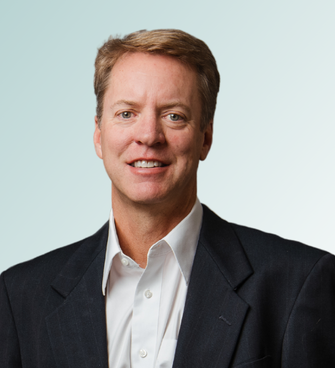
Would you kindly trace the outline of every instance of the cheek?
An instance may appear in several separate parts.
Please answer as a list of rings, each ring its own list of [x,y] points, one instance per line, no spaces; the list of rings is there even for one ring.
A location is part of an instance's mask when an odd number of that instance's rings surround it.
[[[111,155],[113,156],[117,156],[121,155],[128,145],[126,133],[125,135],[123,131],[119,131],[119,129],[105,129],[103,132],[101,141],[102,143],[102,152],[105,159],[108,159]]]
[[[169,143],[170,149],[172,149],[176,155],[185,155],[190,154],[188,153],[192,151],[194,144],[195,146],[195,141],[196,137],[188,130],[182,131],[174,130],[176,131],[169,132],[169,134],[166,134],[166,139]]]
[[[177,160],[184,161],[186,166],[188,167],[196,165],[197,167],[200,156],[199,145],[199,140],[197,136],[191,135],[187,135],[183,137],[180,136],[175,139],[173,143],[173,148],[174,154]]]

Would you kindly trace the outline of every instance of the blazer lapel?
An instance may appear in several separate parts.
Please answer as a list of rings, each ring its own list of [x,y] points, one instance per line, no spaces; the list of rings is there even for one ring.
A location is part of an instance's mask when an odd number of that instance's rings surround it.
[[[64,302],[46,318],[47,329],[55,360],[58,368],[96,368],[108,368],[105,309],[105,303],[101,288],[103,270],[108,233],[108,222],[93,236],[85,240],[78,250],[74,253],[61,272],[52,283],[52,287],[64,298]]]
[[[249,306],[236,293],[238,286],[244,282],[253,272],[249,262],[239,241],[229,224],[217,216],[204,205],[203,222],[193,266],[185,307],[174,360],[173,368],[197,368],[210,366],[212,368],[216,367],[225,368],[229,367]]]

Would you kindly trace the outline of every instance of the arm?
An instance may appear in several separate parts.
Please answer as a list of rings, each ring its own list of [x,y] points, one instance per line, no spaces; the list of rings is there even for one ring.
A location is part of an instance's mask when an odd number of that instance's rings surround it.
[[[9,299],[5,283],[3,273],[0,277],[0,367],[5,368],[22,368],[20,354],[19,343],[15,323],[13,317]]]
[[[325,254],[315,265],[306,279],[302,288],[296,300],[287,325],[283,343],[282,358],[282,368],[335,368],[335,257],[329,254]]]

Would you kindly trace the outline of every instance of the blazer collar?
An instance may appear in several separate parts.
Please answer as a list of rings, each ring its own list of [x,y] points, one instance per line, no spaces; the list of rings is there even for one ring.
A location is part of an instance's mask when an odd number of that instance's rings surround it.
[[[84,240],[78,250],[70,258],[62,270],[53,281],[51,285],[57,292],[65,298],[67,297],[80,281],[87,270],[94,260],[100,253],[105,251],[108,237],[108,226],[109,222],[106,222],[94,235]]]
[[[199,244],[205,248],[212,259],[233,289],[235,289],[246,279],[253,273],[252,268],[241,244],[235,233],[229,223],[219,217],[206,206],[202,204],[203,208],[203,221],[199,238]],[[98,255],[101,251],[105,251],[108,237],[108,230],[109,222],[106,222],[94,235],[86,239],[81,247],[73,255],[53,282],[52,287],[64,297],[67,297],[81,279],[92,262]]]
[[[233,229],[228,222],[219,217],[206,206],[203,204],[203,211],[204,211],[202,228],[200,233],[199,242],[207,251],[232,288],[236,290],[240,284],[244,282],[248,277],[252,275],[253,270],[247,257],[243,247]]]
[[[185,307],[174,360],[173,368],[201,368],[205,366],[226,368],[230,365],[249,306],[237,293],[237,289],[253,272],[243,248],[231,227],[227,222],[221,219],[205,206],[203,206],[204,211],[203,222],[187,295]]]
[[[105,307],[105,301],[101,291],[101,287],[105,250],[108,234],[108,223],[106,223],[97,233],[83,241],[70,258],[62,270],[52,283],[52,287],[65,299],[56,309],[45,318],[52,351],[57,367],[64,368],[84,367],[89,368],[107,368],[108,364]]]
[[[235,289],[247,278],[254,272],[245,254],[244,250],[232,228],[228,223],[220,218],[206,206],[202,204],[203,208],[203,221],[199,238],[199,243],[204,247],[233,289]],[[67,297],[80,280],[92,262],[100,252],[105,250],[108,237],[108,222],[92,236],[86,239],[83,244],[78,250],[69,260],[62,270],[52,283],[52,287],[64,297]]]

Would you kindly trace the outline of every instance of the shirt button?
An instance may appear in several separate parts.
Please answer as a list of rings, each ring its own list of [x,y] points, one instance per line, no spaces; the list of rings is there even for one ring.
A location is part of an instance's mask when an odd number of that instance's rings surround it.
[[[145,358],[147,355],[147,351],[143,349],[142,348],[139,352],[139,354],[141,358]]]
[[[128,266],[129,265],[129,261],[125,258],[123,258],[122,257],[121,262],[124,266]]]
[[[147,299],[151,298],[153,294],[152,293],[150,290],[146,290],[144,294]]]

